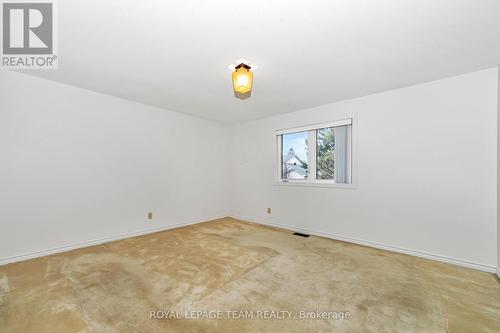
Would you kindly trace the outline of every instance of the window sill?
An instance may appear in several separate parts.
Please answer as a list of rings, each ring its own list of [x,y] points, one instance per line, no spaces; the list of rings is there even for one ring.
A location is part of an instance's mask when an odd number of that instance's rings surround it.
[[[356,184],[340,184],[325,182],[321,182],[315,181],[317,182],[295,181],[289,181],[285,182],[281,181],[276,181],[272,184],[275,186],[281,186],[304,187],[308,187],[329,188],[337,188],[354,189],[358,188]]]

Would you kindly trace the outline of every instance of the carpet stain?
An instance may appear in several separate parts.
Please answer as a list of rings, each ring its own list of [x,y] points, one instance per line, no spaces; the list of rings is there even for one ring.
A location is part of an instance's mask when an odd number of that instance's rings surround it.
[[[497,332],[500,325],[500,286],[493,275],[442,263],[313,236],[306,238],[293,236],[289,231],[226,218],[213,221],[7,265],[0,267],[0,333],[90,332],[352,332]],[[278,310],[290,312],[294,317],[277,319],[249,318],[189,319],[183,318],[151,319],[151,311],[189,311],[241,311],[247,313]],[[317,311],[351,313],[348,320],[301,318],[300,313]]]

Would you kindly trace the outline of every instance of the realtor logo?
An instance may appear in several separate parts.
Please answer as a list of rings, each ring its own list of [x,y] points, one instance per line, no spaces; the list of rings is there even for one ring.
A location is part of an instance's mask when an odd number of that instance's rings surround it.
[[[56,47],[54,17],[54,3],[45,1],[25,3],[8,1],[2,3],[2,54],[1,65],[3,68],[24,69],[46,69],[57,68],[57,56],[55,53]]]

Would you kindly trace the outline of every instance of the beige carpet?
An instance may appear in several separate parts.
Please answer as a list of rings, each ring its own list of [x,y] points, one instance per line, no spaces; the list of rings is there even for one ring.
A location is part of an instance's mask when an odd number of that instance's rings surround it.
[[[59,254],[0,267],[0,333],[52,332],[278,332],[500,332],[500,286],[494,275],[464,268],[318,237],[304,238],[292,235],[290,231],[266,227],[227,218],[219,220]],[[303,319],[306,314],[326,318]],[[207,315],[220,319],[204,319]]]

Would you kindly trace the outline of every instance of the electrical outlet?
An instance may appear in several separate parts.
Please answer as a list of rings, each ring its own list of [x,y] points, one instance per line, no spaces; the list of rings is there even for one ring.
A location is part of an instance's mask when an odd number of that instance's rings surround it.
[[[271,214],[271,208],[267,208],[267,213],[270,214]]]
[[[152,212],[148,212],[147,216],[148,220],[152,220],[153,218],[153,213]]]

